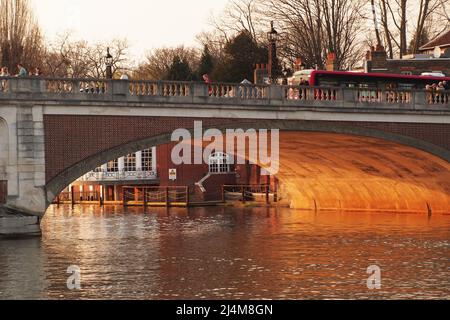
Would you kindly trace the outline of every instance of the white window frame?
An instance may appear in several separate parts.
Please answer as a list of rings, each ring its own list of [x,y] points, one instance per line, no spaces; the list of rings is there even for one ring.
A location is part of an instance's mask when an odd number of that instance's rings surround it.
[[[118,159],[114,159],[116,160],[109,161],[107,164],[107,172],[119,172],[119,163]]]
[[[153,171],[153,148],[148,148],[150,149],[145,149],[141,151],[141,167],[143,172],[149,172]]]
[[[231,172],[230,159],[229,155],[225,153],[221,152],[215,152],[210,155],[208,163],[209,165],[209,172],[212,174],[226,174]]]
[[[132,153],[124,157],[124,172],[136,172],[136,167],[137,169],[136,162],[136,153]]]

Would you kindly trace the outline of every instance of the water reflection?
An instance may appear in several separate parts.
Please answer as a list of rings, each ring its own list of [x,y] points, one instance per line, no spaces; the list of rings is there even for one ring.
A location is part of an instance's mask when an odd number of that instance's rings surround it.
[[[150,209],[144,214],[141,208],[99,207],[51,207],[42,223],[44,235],[41,240],[0,241],[0,298],[75,298],[96,299],[100,298],[133,299],[258,299],[411,298],[450,298],[450,216],[434,216],[430,219],[425,215],[346,213],[333,212],[313,213],[282,209],[251,208],[241,209],[222,207],[188,209]],[[79,265],[82,271],[82,291],[68,291],[66,284],[69,265]],[[374,264],[382,268],[382,290],[368,291],[366,268]]]

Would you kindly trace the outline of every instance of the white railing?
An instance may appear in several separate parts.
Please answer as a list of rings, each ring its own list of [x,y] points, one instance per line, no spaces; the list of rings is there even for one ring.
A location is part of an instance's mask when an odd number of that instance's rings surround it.
[[[156,180],[158,177],[156,172],[152,171],[125,171],[111,172],[105,171],[97,172],[93,171],[86,174],[79,179],[79,181],[87,182],[110,181],[127,181],[150,180]]]

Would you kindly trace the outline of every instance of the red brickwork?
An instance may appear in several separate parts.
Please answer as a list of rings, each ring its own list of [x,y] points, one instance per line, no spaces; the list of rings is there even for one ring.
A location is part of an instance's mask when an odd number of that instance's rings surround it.
[[[7,192],[7,181],[1,180],[0,183],[0,204],[5,204],[6,202],[6,198],[8,193]]]
[[[236,128],[239,128],[239,123],[252,123],[256,120],[240,119],[204,119],[165,117],[132,117],[106,116],[44,115],[46,162],[46,182],[50,181],[66,169],[85,159],[98,153],[127,143],[163,134],[167,134],[178,128],[193,128],[193,120],[202,120],[204,127],[220,127],[228,124],[237,123]],[[441,124],[405,123],[338,122],[330,122],[316,121],[315,123],[326,125],[347,125],[353,127],[360,127],[379,130],[411,137],[431,143],[450,151],[450,125]],[[186,170],[180,172],[180,180],[190,181],[198,176],[199,172],[190,172]],[[170,156],[170,152],[163,152],[163,156],[158,155],[158,166],[165,162],[161,157]],[[167,168],[161,168],[161,174],[166,174]]]

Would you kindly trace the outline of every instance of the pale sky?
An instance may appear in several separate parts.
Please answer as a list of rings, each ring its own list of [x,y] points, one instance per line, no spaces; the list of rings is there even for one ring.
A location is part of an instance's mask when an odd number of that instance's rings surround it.
[[[89,41],[106,41],[116,38],[128,38],[130,46],[130,53],[136,58],[140,58],[150,49],[164,46],[189,45],[198,45],[194,38],[199,32],[209,30],[208,20],[211,13],[218,14],[223,10],[228,0],[31,0],[34,11],[47,39],[51,41],[57,35],[69,30],[74,31],[74,36],[78,39],[83,39]]]

